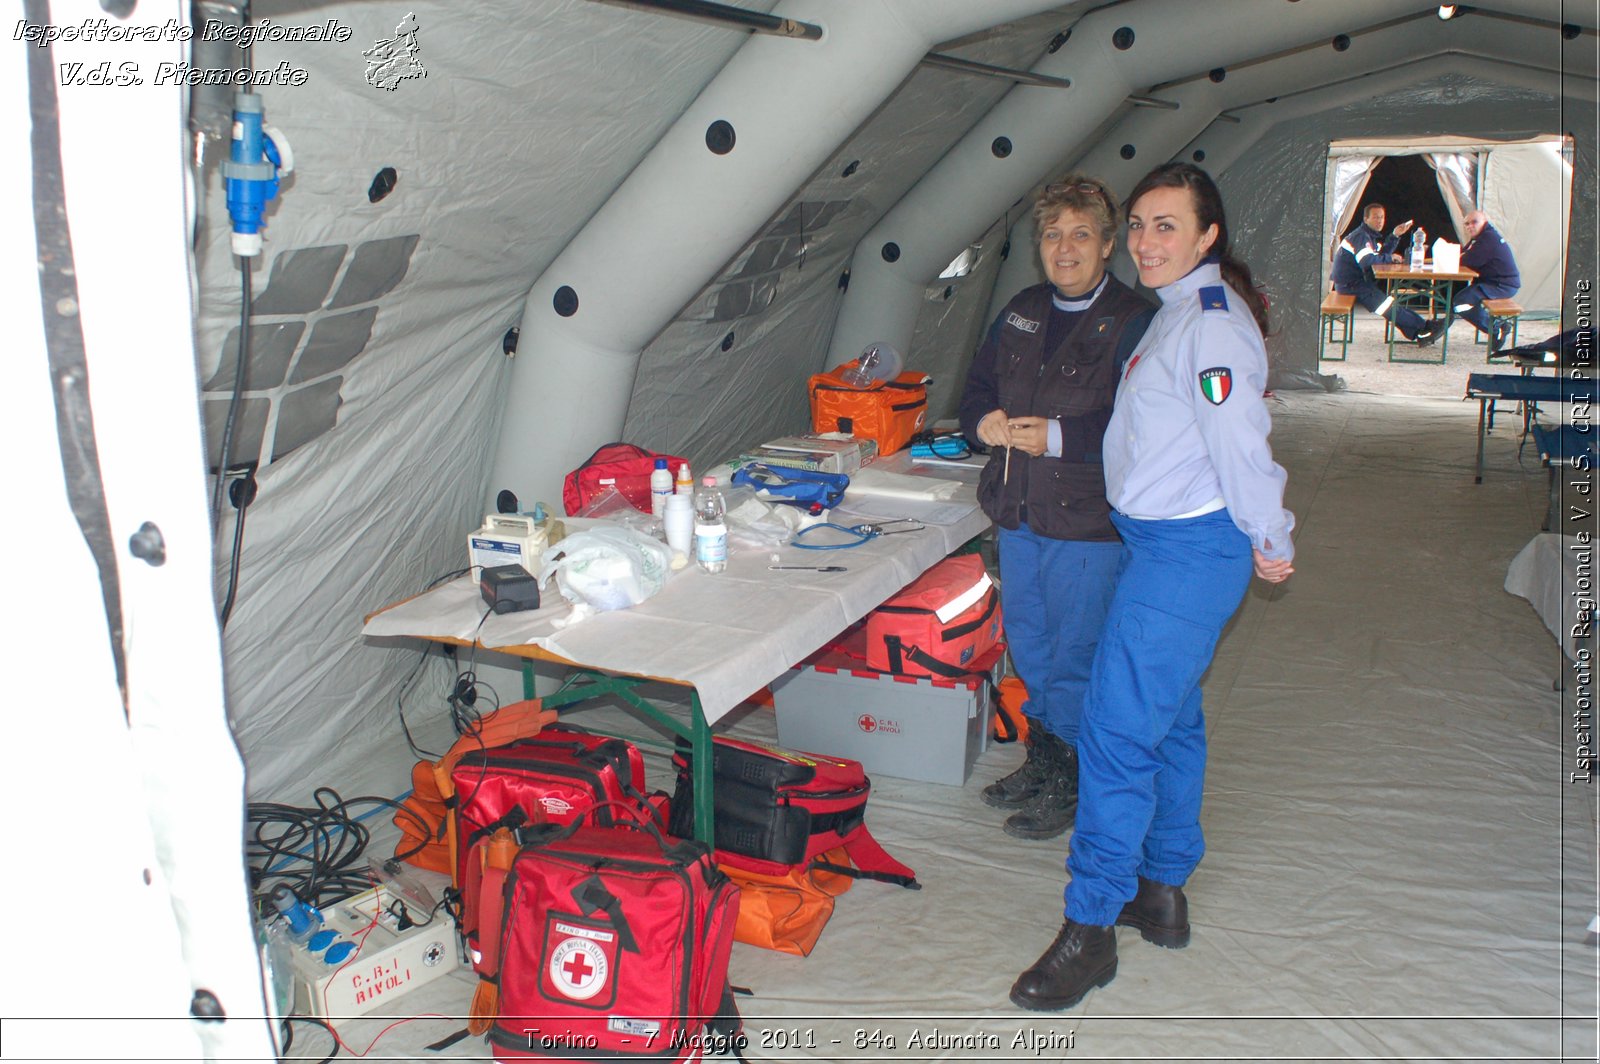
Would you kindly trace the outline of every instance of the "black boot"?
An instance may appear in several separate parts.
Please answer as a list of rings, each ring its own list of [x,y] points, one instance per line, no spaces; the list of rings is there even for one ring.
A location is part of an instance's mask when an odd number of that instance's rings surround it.
[[[1139,877],[1136,896],[1126,903],[1116,921],[1117,926],[1126,926],[1138,929],[1145,940],[1164,948],[1181,949],[1189,943],[1191,931],[1187,913],[1187,899],[1181,888]]]
[[[1023,839],[1038,840],[1054,838],[1064,833],[1073,826],[1078,798],[1078,762],[1075,746],[1058,740],[1060,746],[1036,795],[1030,803],[1007,819],[1002,828],[1009,835]]]
[[[1024,740],[1026,752],[1025,760],[1019,768],[984,788],[980,795],[988,806],[1005,809],[1016,809],[1025,806],[1038,794],[1056,746],[1061,745],[1060,740],[1048,731],[1040,719],[1028,717],[1028,733]]]
[[[1116,942],[1114,928],[1081,924],[1068,919],[1044,954],[1015,981],[1010,993],[1010,1000],[1021,1008],[1039,1011],[1053,1011],[1068,1008],[1082,999],[1090,989],[1108,984],[1115,977],[1117,966]]]

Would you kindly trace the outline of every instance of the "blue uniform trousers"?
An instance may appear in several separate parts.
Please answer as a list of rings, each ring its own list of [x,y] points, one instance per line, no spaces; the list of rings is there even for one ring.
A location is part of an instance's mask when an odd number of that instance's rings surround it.
[[[1136,894],[1138,876],[1171,885],[1183,886],[1204,852],[1199,820],[1206,752],[1200,685],[1223,627],[1241,603],[1252,573],[1251,545],[1225,509],[1195,518],[1161,521],[1112,516],[1124,542],[1121,571],[1091,675],[1079,740],[1079,803],[1067,866],[1066,917],[1100,927],[1114,923],[1124,903]]]
[[[1499,284],[1476,282],[1455,293],[1445,317],[1447,324],[1452,314],[1471,323],[1480,332],[1487,334],[1490,330],[1490,316],[1482,304],[1485,299],[1509,298],[1517,292],[1519,288]]]
[[[1407,339],[1414,339],[1427,322],[1420,315],[1394,301],[1381,286],[1372,281],[1364,280],[1356,285],[1335,285],[1336,289],[1342,293],[1355,295],[1358,303],[1367,310],[1389,319]]]
[[[1120,543],[1062,540],[1039,536],[1024,523],[1015,530],[998,529],[1001,599],[1007,643],[1017,672],[1029,694],[1023,713],[1044,723],[1050,732],[1071,744],[1077,737],[1090,670],[1113,592],[1121,553]]]

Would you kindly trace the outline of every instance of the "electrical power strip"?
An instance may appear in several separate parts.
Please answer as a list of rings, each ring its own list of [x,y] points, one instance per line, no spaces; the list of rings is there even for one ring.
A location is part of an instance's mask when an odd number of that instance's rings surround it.
[[[364,1014],[406,992],[454,971],[461,963],[453,921],[442,912],[434,915],[430,923],[400,928],[401,919],[390,911],[395,896],[385,884],[334,904],[324,909],[324,931],[337,934],[333,942],[315,953],[302,944],[291,947],[295,979],[294,1011],[335,1021]],[[406,902],[410,919],[427,915]]]

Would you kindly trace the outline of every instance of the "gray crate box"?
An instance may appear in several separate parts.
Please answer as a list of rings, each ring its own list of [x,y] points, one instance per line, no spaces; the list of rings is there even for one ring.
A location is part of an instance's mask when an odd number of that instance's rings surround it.
[[[993,686],[978,675],[962,682],[890,675],[869,670],[859,663],[839,663],[824,657],[791,670],[771,685],[777,719],[779,744],[789,749],[849,757],[861,761],[868,773],[958,786],[963,785],[978,755],[988,747]],[[988,676],[997,685],[1003,671],[1003,654],[996,652]]]

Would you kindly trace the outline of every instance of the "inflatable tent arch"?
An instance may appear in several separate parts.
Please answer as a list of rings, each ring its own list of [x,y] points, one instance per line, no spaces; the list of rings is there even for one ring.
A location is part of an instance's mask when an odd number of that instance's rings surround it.
[[[614,436],[716,459],[755,435],[801,427],[804,377],[878,339],[930,338],[912,354],[942,381],[957,381],[987,307],[1004,240],[1030,190],[1082,159],[1126,189],[1150,163],[1197,154],[1221,176],[1245,256],[1274,283],[1283,321],[1272,352],[1280,371],[1310,359],[1322,210],[1317,188],[1329,138],[1571,133],[1574,191],[1563,300],[1595,259],[1595,12],[1569,2],[1487,0],[1446,24],[1431,4],[1390,0],[1130,0],[1123,2],[752,0],[745,8],[823,27],[819,40],[788,40],[579,0],[463,5],[258,0],[250,16],[297,32],[192,46],[163,27],[241,18],[240,3],[28,1],[0,61],[8,89],[0,135],[34,180],[7,209],[6,281],[18,300],[19,385],[6,391],[6,423],[20,440],[16,495],[33,503],[7,530],[39,642],[18,674],[23,702],[53,706],[69,677],[76,776],[97,783],[65,794],[40,762],[24,766],[24,793],[57,795],[66,822],[99,823],[112,794],[124,829],[101,836],[94,877],[62,877],[54,886],[60,912],[119,912],[122,947],[100,956],[108,1008],[136,1015],[254,1015],[262,1002],[236,846],[242,798],[302,801],[325,779],[361,792],[404,786],[393,699],[416,650],[363,643],[359,615],[459,566],[462,540],[502,486],[545,500],[574,459]],[[265,250],[248,300],[232,253],[217,141],[184,133],[185,71],[240,62],[248,51],[268,118],[293,146],[298,170],[265,212]],[[268,1055],[265,1025],[200,1023],[80,1034],[83,1055]],[[260,490],[247,522],[230,506],[212,530],[206,470],[236,384],[244,402],[230,468],[248,454]],[[84,951],[60,949],[58,926],[31,921],[18,948],[48,970],[15,992],[13,1011],[45,1015]],[[362,54],[411,32],[418,46],[410,78],[380,86]],[[1026,85],[921,63],[930,50],[1071,83]],[[14,750],[51,750],[62,740],[61,720],[35,712],[13,725]],[[983,242],[977,267],[932,303],[928,285],[965,245]],[[48,832],[32,863],[71,868],[82,852]],[[242,523],[235,603],[225,633],[215,619]],[[246,310],[253,339],[242,381],[230,370]],[[103,18],[107,33],[46,34]],[[918,329],[933,314],[969,328]]]

